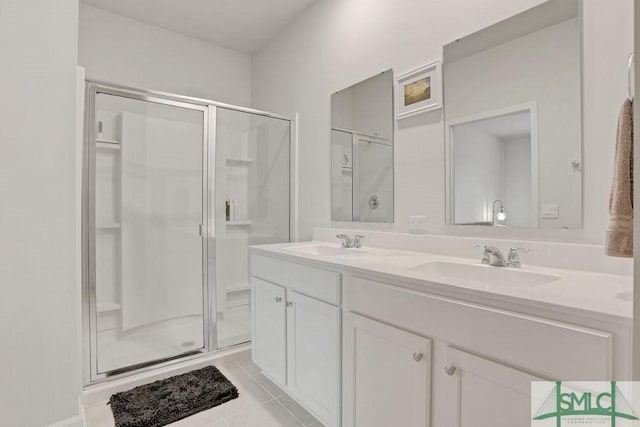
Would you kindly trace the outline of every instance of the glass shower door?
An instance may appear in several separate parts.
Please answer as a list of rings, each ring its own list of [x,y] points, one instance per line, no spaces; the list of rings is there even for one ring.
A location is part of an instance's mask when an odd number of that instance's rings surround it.
[[[290,121],[269,116],[218,107],[216,111],[215,190],[215,267],[217,318],[217,348],[223,348],[250,340],[250,305],[249,245],[290,242]]]
[[[205,333],[206,309],[206,269],[202,262],[206,259],[206,248],[201,235],[206,226],[206,193],[203,187],[206,183],[206,151],[205,136],[207,108],[188,104],[123,96],[115,92],[95,92],[94,132],[89,151],[89,166],[94,172],[90,202],[93,212],[89,217],[89,226],[93,231],[89,251],[94,250],[90,286],[91,346],[93,379],[150,363],[205,349],[208,344]]]
[[[392,222],[393,214],[393,147],[390,141],[354,134],[354,192],[353,197],[354,219],[364,222]]]

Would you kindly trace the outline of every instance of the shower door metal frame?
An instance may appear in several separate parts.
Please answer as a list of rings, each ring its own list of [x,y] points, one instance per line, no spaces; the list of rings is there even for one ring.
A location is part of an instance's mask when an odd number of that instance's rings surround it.
[[[215,182],[211,183],[211,177],[215,177],[217,107],[262,116],[289,121],[289,241],[299,240],[298,201],[298,114],[285,115],[204,99],[133,87],[97,80],[86,79],[85,90],[85,106],[83,130],[82,203],[82,292],[83,382],[85,386],[96,384],[107,380],[120,378],[190,360],[201,358],[218,350],[217,343],[216,294],[215,271],[209,270],[209,246],[215,233]],[[100,93],[203,111],[203,211],[202,243],[203,247],[203,291],[204,347],[198,354],[155,361],[125,369],[115,375],[97,374],[97,310],[95,294],[95,156],[97,131],[95,127],[96,115],[96,96]]]
[[[83,154],[83,239],[83,324],[84,380],[85,385],[124,373],[171,360],[180,356],[151,360],[115,371],[115,375],[108,372],[100,374],[97,364],[98,360],[97,323],[98,317],[96,295],[96,261],[95,182],[96,145],[97,133],[95,125],[97,114],[97,95],[104,94],[203,112],[202,152],[202,163],[201,167],[202,181],[201,191],[202,197],[202,209],[200,231],[202,245],[203,345],[201,349],[188,351],[183,354],[210,351],[211,343],[209,331],[211,322],[210,317],[210,297],[208,275],[208,245],[209,213],[208,190],[209,168],[208,162],[209,136],[209,107],[205,106],[168,99],[150,94],[103,85],[88,81],[86,85],[86,93]]]

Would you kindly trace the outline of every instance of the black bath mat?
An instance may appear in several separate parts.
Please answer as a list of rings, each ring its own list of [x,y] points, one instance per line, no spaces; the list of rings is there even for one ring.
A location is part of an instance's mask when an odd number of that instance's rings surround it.
[[[109,401],[114,417],[116,427],[158,427],[163,426],[224,403],[238,397],[238,390],[218,369],[212,366],[208,366],[204,368],[137,387],[131,390],[112,395]]]

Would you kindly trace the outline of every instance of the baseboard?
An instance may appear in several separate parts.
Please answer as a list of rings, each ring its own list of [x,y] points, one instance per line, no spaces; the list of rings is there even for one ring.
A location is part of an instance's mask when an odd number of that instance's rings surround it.
[[[78,398],[79,415],[62,420],[55,423],[46,425],[45,427],[84,427],[85,416],[84,411],[84,407],[82,403],[82,398],[80,395]]]
[[[73,417],[51,424],[50,424],[45,427],[82,427],[84,424],[83,416],[82,415],[78,415]]]

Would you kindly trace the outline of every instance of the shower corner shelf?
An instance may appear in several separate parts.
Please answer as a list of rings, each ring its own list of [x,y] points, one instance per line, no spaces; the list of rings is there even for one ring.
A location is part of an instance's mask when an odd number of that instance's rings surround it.
[[[97,306],[97,312],[100,313],[120,310],[121,306],[119,303],[113,302],[106,302],[104,303],[98,303]]]
[[[96,148],[119,150],[120,148],[120,143],[116,141],[106,140],[97,140],[96,143]]]
[[[251,220],[237,220],[233,221],[227,221],[224,223],[228,226],[249,226],[253,223],[252,222]]]
[[[112,223],[102,223],[97,225],[96,228],[97,229],[101,230],[112,229],[119,229],[120,227],[120,223],[116,223],[114,222]]]
[[[120,148],[120,144],[118,144],[110,142],[96,142],[96,148],[102,148],[108,150],[119,150]]]
[[[249,284],[235,284],[233,285],[227,286],[226,291],[228,293],[241,292],[245,292],[251,289],[251,285]]]
[[[248,166],[253,160],[250,158],[226,158],[225,163],[229,166]]]

